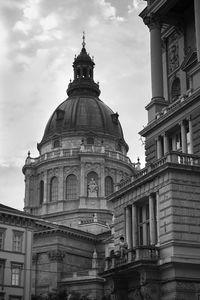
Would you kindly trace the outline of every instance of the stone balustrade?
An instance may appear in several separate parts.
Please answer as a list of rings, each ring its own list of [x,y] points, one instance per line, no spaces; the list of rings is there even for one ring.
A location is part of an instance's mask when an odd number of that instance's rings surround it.
[[[97,269],[86,269],[84,270],[77,271],[71,272],[63,272],[61,277],[64,278],[75,279],[81,277],[96,277],[97,275]]]
[[[81,145],[80,148],[68,149],[64,149],[54,150],[50,152],[43,154],[39,157],[38,158],[34,158],[28,157],[26,160],[26,165],[29,165],[43,162],[49,160],[68,157],[78,157],[78,155],[83,154],[95,154],[103,155],[110,158],[111,159],[122,161],[128,164],[132,165],[131,160],[125,155],[119,152],[107,150],[104,146],[85,145]]]
[[[152,163],[147,166],[139,171],[131,177],[128,178],[124,180],[117,185],[117,190],[118,190],[140,178],[147,175],[151,172],[168,163],[171,163],[179,165],[194,166],[200,166],[200,156],[198,155],[182,153],[177,151],[171,151],[166,154],[166,155]]]
[[[153,246],[138,246],[132,249],[128,249],[126,254],[122,257],[121,258],[119,252],[114,253],[113,252],[111,256],[106,258],[105,261],[105,271],[127,264],[140,261],[145,261],[154,263],[158,261],[159,257],[159,251],[157,247]]]

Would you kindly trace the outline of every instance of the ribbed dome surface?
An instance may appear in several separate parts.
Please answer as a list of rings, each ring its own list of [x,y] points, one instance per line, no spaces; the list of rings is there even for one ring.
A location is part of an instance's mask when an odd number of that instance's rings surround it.
[[[118,115],[114,113],[111,109],[100,100],[96,97],[92,96],[74,96],[69,98],[59,105],[50,118],[47,124],[42,141],[44,142],[56,134],[70,135],[89,132],[93,131],[97,135],[99,134],[108,135],[124,140],[121,126],[118,120]]]

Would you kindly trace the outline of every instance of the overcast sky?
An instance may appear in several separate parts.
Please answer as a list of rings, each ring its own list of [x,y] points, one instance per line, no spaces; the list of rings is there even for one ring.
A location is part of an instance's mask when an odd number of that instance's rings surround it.
[[[0,0],[0,83],[0,142],[1,146],[0,159],[0,202],[19,209],[23,209],[24,192],[24,177],[21,170],[29,149],[32,157],[38,157],[37,142],[41,141],[47,121],[56,107],[66,99],[66,89],[70,80],[73,76],[72,64],[75,54],[80,54],[83,29],[86,34],[86,48],[95,61],[95,80],[100,82],[101,93],[100,97],[114,112],[118,112],[125,138],[130,148],[128,155],[134,163],[139,155],[144,166],[144,147],[138,133],[147,122],[147,113],[144,108],[151,98],[150,85],[149,32],[138,15],[147,3],[141,0]]]

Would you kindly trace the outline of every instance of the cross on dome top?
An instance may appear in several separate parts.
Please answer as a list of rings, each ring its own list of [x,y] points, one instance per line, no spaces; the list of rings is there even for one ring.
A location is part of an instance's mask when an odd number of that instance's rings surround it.
[[[83,31],[83,32],[82,41],[83,39],[82,45],[84,49],[86,44],[85,41],[85,31]]]

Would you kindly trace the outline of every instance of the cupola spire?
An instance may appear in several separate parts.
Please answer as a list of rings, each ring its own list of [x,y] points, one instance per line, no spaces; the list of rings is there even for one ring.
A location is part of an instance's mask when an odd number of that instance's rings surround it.
[[[82,41],[83,39],[82,45],[84,49],[86,44],[85,41],[85,31],[83,31],[83,32]]]
[[[82,94],[86,94],[96,96],[98,97],[100,94],[99,84],[94,82],[94,68],[95,64],[93,60],[87,52],[85,48],[86,45],[85,40],[85,31],[83,31],[82,40],[82,47],[81,51],[79,55],[75,57],[73,64],[74,74],[74,79],[72,82],[70,81],[67,91],[68,96],[69,95]]]

